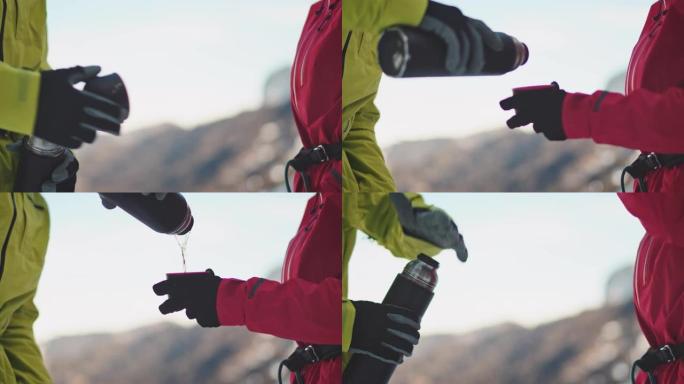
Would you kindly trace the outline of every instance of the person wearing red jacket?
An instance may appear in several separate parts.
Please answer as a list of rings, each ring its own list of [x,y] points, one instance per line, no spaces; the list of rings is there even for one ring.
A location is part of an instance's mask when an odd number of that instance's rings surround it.
[[[535,132],[544,134],[550,140],[590,138],[599,143],[610,144],[642,151],[640,158],[624,170],[635,178],[634,189],[643,193],[622,193],[620,198],[628,211],[640,220],[646,231],[637,253],[634,278],[634,302],[637,318],[651,348],[634,366],[641,370],[636,378],[636,383],[684,383],[684,319],[682,315],[684,306],[684,155],[684,71],[684,49],[681,44],[681,37],[684,33],[684,0],[661,0],[652,5],[639,40],[634,48],[627,75],[625,95],[603,91],[590,95],[565,92],[555,83],[550,86],[516,88],[513,96],[500,102],[504,110],[515,109],[516,113],[508,122],[510,129],[533,124]]]
[[[287,163],[285,175],[287,189],[290,190],[288,172],[291,167],[297,171],[294,180],[294,190],[298,192],[304,191],[321,192],[340,192],[342,183],[341,170],[342,146],[341,142],[342,132],[342,82],[341,36],[342,32],[342,0],[323,0],[314,3],[310,9],[298,46],[291,74],[291,106],[303,147],[296,157]]]
[[[535,132],[542,133],[550,140],[558,140],[590,138],[599,143],[613,145],[643,151],[642,157],[625,170],[636,178],[635,188],[641,191],[658,191],[681,192],[684,188],[684,126],[682,122],[684,114],[684,48],[681,44],[681,37],[684,33],[684,0],[661,0],[652,5],[639,40],[634,48],[627,74],[626,95],[604,91],[598,91],[591,95],[565,92],[555,83],[549,86],[536,86],[515,89],[513,96],[502,101],[501,105],[504,110],[515,109],[516,113],[507,123],[511,129],[533,124]]]
[[[629,212],[640,220],[646,231],[638,249],[633,282],[635,312],[642,331],[649,343],[651,349],[642,357],[636,361],[633,374],[638,384],[673,383],[684,382],[684,307],[684,199],[681,194],[661,193],[621,193],[620,198]],[[636,377],[636,366],[640,372]]]
[[[294,238],[290,241],[282,269],[282,281],[278,282],[256,277],[245,281],[231,278],[222,279],[209,270],[203,274],[193,274],[186,278],[168,279],[156,284],[153,288],[156,295],[168,295],[168,299],[158,308],[164,314],[185,310],[188,318],[195,319],[202,327],[235,326],[245,326],[251,331],[296,341],[300,348],[283,364],[292,370],[291,383],[338,383],[341,379],[341,330],[342,264],[341,195],[336,193],[316,194],[308,201],[304,217]]]
[[[205,327],[228,326],[245,326],[250,330],[296,341],[300,347],[280,366],[279,373],[284,365],[292,372],[290,380],[299,384],[334,383],[341,382],[342,280],[341,113],[342,96],[341,23],[341,0],[323,0],[314,3],[310,8],[297,49],[291,73],[291,109],[304,148],[285,167],[286,190],[291,191],[288,174],[290,168],[295,168],[294,187],[295,192],[318,192],[308,203],[297,234],[290,242],[282,271],[282,283],[255,277],[246,281],[235,279],[222,279],[209,270],[200,279],[164,280],[153,287],[156,294],[170,296],[159,308],[163,314],[184,310],[187,316]]]

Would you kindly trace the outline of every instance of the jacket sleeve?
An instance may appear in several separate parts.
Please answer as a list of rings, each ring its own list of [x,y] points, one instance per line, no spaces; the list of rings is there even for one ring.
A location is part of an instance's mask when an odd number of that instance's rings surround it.
[[[377,33],[391,26],[398,25],[407,25],[416,26],[421,22],[427,8],[428,0],[343,0],[343,28],[347,30],[353,29],[363,31]]]
[[[346,226],[360,230],[391,252],[394,256],[409,259],[414,259],[421,254],[436,256],[442,249],[426,241],[407,235],[401,225],[398,212],[390,199],[390,193],[346,193],[343,200],[343,217]],[[342,307],[343,324],[342,341],[342,352],[348,352],[351,343],[355,318],[355,309],[350,300],[343,300]],[[430,205],[426,204],[421,195],[414,193],[405,193],[413,209],[435,209]]]
[[[384,156],[376,140],[375,133],[372,128],[353,127],[343,140],[343,191],[349,192],[386,191],[388,192],[395,191],[396,187],[390,172],[386,164]]]
[[[31,299],[14,313],[6,330],[0,337],[0,343],[4,348],[18,382],[23,383],[50,383],[51,381],[49,374],[44,364],[41,352],[34,338],[33,329],[33,324],[38,316],[38,311]]]
[[[684,199],[681,198],[681,194],[673,193],[620,193],[619,197],[629,212],[634,216],[638,218],[645,229],[650,235],[660,238],[669,243],[680,247],[684,247]]]
[[[597,92],[592,95],[580,94],[568,94],[564,102],[563,115],[563,124],[568,138],[592,138],[596,143],[609,144],[648,152],[669,153],[684,153],[684,127],[681,122],[684,117],[684,88],[672,87],[660,93],[642,89],[637,90],[626,96],[617,93],[605,92]]]
[[[226,326],[245,326],[250,330],[300,342],[314,344],[340,345],[341,341],[341,280],[336,278],[328,278],[317,284],[301,279],[292,279],[282,283],[260,278],[253,278],[246,281],[235,279],[225,279],[220,283],[217,299],[217,310],[220,324]]]
[[[30,136],[33,132],[37,111],[40,83],[40,73],[28,71],[14,68],[4,63],[0,62],[0,128],[13,132]]]
[[[355,308],[350,300],[343,300],[342,305],[342,322],[343,326],[342,333],[342,352],[348,352],[350,348],[351,340],[353,332],[354,323],[355,317]]]
[[[390,199],[389,193],[360,193],[345,196],[345,212],[349,225],[360,230],[376,241],[391,252],[394,256],[409,259],[416,259],[421,253],[432,257],[439,253],[442,249],[426,241],[406,234],[399,220],[399,215]],[[426,204],[420,194],[406,193],[414,209],[433,209],[430,205]]]

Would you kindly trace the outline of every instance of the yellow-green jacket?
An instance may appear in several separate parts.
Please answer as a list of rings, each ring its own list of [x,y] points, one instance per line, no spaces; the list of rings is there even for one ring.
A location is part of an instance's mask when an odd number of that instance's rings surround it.
[[[348,353],[354,324],[355,312],[353,305],[348,299],[348,267],[355,243],[357,230],[360,230],[389,251],[395,256],[412,260],[423,254],[430,256],[434,256],[442,250],[433,244],[405,234],[399,220],[398,214],[392,202],[388,193],[366,193],[354,194],[348,193],[343,195],[343,304],[342,313],[343,319],[342,341],[343,359],[345,366],[349,357]],[[405,193],[413,208],[426,209],[436,209],[432,206],[425,203],[421,195],[413,193]]]
[[[374,128],[379,118],[379,112],[374,103],[381,76],[381,72],[376,55],[376,48],[381,31],[393,25],[419,25],[427,8],[427,0],[343,0],[343,30],[342,39],[344,60],[342,125],[343,129],[343,187],[345,192],[359,191],[364,192],[395,191],[396,187],[387,167],[381,151],[377,143]]]
[[[423,18],[427,5],[427,0],[343,0],[343,109],[342,116],[343,138],[343,208],[343,322],[342,343],[344,365],[347,361],[356,310],[347,298],[348,288],[348,265],[355,245],[357,231],[361,230],[391,252],[395,256],[413,260],[420,254],[435,256],[441,249],[429,243],[405,234],[396,211],[389,198],[389,192],[395,192],[396,188],[376,139],[374,129],[380,115],[374,103],[382,74],[376,56],[376,47],[382,30],[394,25],[418,25]],[[413,207],[431,209],[418,194],[407,194]]]
[[[0,5],[0,94],[0,129],[11,133],[0,133],[0,191],[12,191],[18,163],[18,156],[7,149],[7,145],[17,140],[24,135],[32,135],[36,117],[40,84],[39,71],[49,69],[47,62],[47,41],[46,8],[45,0],[1,0]]]
[[[0,384],[31,384],[51,382],[39,349],[34,339],[33,324],[38,316],[38,312],[33,302],[44,261],[49,235],[49,215],[47,205],[39,194],[0,193]]]

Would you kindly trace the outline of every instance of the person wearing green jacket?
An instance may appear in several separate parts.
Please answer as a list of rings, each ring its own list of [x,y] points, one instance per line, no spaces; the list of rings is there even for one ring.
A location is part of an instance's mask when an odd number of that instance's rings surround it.
[[[46,0],[0,1],[0,191],[12,191],[17,174],[22,144],[28,137],[34,136],[68,148],[78,148],[84,143],[93,143],[99,130],[117,134],[126,115],[120,106],[104,98],[73,87],[77,84],[96,78],[101,69],[97,66],[51,70],[47,60],[47,49]],[[57,168],[52,180],[45,180],[51,184],[75,184],[75,173],[78,168],[75,158],[69,152],[61,166]]]
[[[382,32],[389,27],[400,25],[417,27],[436,34],[445,41],[447,48],[447,69],[454,74],[475,73],[484,68],[484,44],[495,50],[502,48],[503,44],[499,36],[487,27],[483,22],[465,16],[458,8],[427,0],[344,0],[343,5],[343,30],[342,37],[344,66],[343,71],[342,119],[343,139],[343,191],[348,192],[361,192],[396,191],[396,185],[387,167],[381,150],[376,140],[375,126],[381,115],[374,102],[380,83],[382,73],[377,58],[377,45]]]
[[[442,37],[447,45],[448,69],[456,74],[481,69],[484,65],[482,54],[483,43],[496,46],[498,37],[480,21],[465,17],[457,8],[426,0],[344,0],[343,5],[343,99],[342,103],[343,153],[343,300],[343,362],[345,367],[352,353],[363,353],[387,362],[398,364],[410,354],[419,337],[417,323],[410,313],[375,303],[348,300],[348,267],[355,243],[357,231],[363,232],[396,256],[412,260],[422,254],[434,256],[444,249],[455,248],[460,259],[464,262],[468,254],[462,237],[448,214],[424,201],[421,195],[392,193],[397,189],[376,140],[374,128],[381,115],[374,103],[378,90],[382,73],[378,63],[376,48],[383,29],[398,25],[421,27]],[[399,318],[399,322],[388,325],[395,330],[388,329],[387,318]],[[401,329],[402,337],[397,337],[396,329]]]
[[[0,384],[42,384],[51,382],[39,348],[34,338],[33,325],[38,316],[38,311],[33,301],[43,266],[48,243],[50,222],[47,204],[40,194],[0,193],[0,269]]]
[[[454,249],[461,261],[466,261],[468,256],[463,237],[449,215],[441,209],[426,203],[421,195],[416,193],[363,193],[359,194],[345,194],[343,200],[343,244],[342,337],[343,367],[347,364],[352,353],[364,353],[398,365],[404,357],[410,355],[413,345],[417,344],[419,335],[411,338],[405,350],[397,346],[391,346],[389,350],[379,344],[375,345],[362,335],[379,335],[386,331],[382,322],[388,311],[397,310],[380,304],[361,301],[353,301],[348,298],[348,270],[358,231],[363,232],[397,257],[413,260],[420,255],[434,256],[446,249]],[[397,313],[410,319],[411,315],[399,310]],[[417,328],[409,331],[417,332]],[[385,342],[378,338],[377,342]]]

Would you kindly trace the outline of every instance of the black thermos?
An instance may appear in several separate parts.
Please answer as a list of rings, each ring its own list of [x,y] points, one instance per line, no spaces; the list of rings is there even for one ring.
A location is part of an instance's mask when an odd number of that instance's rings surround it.
[[[398,274],[382,303],[399,306],[414,311],[422,319],[434,295],[433,291],[437,283],[437,271],[439,264],[436,260],[422,254],[417,259],[408,263],[402,273]],[[395,370],[395,365],[385,363],[366,355],[354,354],[343,373],[343,384],[383,384],[388,383]]]
[[[429,77],[454,76],[446,70],[446,57],[447,47],[445,42],[435,34],[415,27],[402,27],[389,28],[383,33],[378,46],[378,55],[381,67],[384,73],[392,77]],[[500,51],[494,51],[485,46],[485,66],[481,73],[467,73],[462,76],[500,75],[510,72],[525,64],[529,57],[529,51],[526,45],[520,42],[516,38],[503,33],[498,33],[504,43],[504,48]]]
[[[53,172],[65,159],[67,151],[64,147],[34,136],[25,140],[21,150],[18,170],[14,190],[18,192],[41,192],[43,183],[51,178]],[[122,121],[129,117],[130,103],[124,82],[118,74],[112,74],[105,76],[97,77],[87,82],[83,90],[106,98],[118,104],[122,109]],[[111,132],[117,134],[120,132]]]
[[[190,209],[184,197],[178,193],[171,193],[165,194],[163,199],[159,200],[155,194],[129,193],[100,193],[103,203],[108,207],[112,207],[117,206],[125,211],[155,231],[164,234],[183,235],[189,232],[195,223]]]

